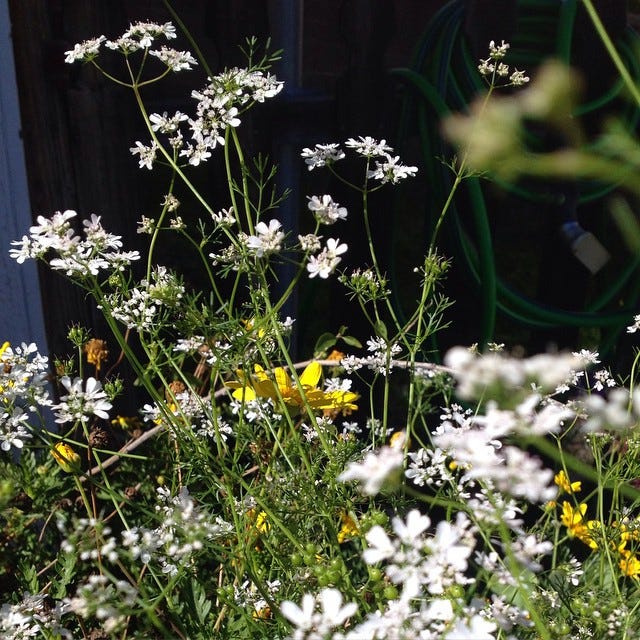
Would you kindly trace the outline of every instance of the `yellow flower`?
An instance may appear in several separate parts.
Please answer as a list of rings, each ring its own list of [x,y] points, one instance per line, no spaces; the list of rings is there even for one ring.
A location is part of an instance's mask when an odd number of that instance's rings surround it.
[[[51,451],[51,454],[56,461],[63,470],[68,473],[78,472],[81,459],[79,455],[67,444],[61,441],[56,443]]]
[[[286,407],[297,410],[303,409],[308,404],[312,409],[348,411],[356,410],[358,406],[354,403],[358,396],[355,392],[338,390],[325,392],[317,387],[321,377],[322,371],[321,365],[314,361],[307,366],[299,377],[299,385],[292,379],[283,367],[276,367],[273,372],[273,379],[267,374],[261,366],[256,364],[254,368],[254,373],[248,380],[243,372],[237,372],[241,382],[231,382],[226,385],[236,390],[232,394],[235,399],[247,402],[258,398],[270,398],[275,402],[283,402]]]
[[[7,341],[5,341],[0,347],[0,358],[6,350],[10,347],[10,343]]]
[[[621,556],[622,556],[619,562],[619,567],[623,574],[629,577],[640,579],[640,561],[637,556],[630,551],[626,550],[621,550]]]
[[[561,522],[567,528],[569,536],[577,538],[586,544],[592,549],[597,549],[598,545],[591,535],[590,531],[596,528],[600,524],[596,521],[583,522],[583,517],[586,512],[587,506],[585,503],[580,504],[575,510],[569,502],[565,501],[562,504],[562,511]]]
[[[554,480],[555,484],[559,486],[560,490],[568,494],[573,494],[577,492],[581,491],[581,481],[571,482],[563,469],[557,474],[555,475]]]
[[[253,522],[252,528],[259,534],[263,534],[267,533],[270,529],[270,525],[267,519],[267,515],[265,511],[259,511],[254,507],[247,512],[247,515]]]
[[[117,417],[111,420],[111,424],[115,427],[119,427],[125,430],[134,429],[138,429],[142,427],[142,423],[137,416],[124,416],[118,415]]]
[[[272,612],[270,606],[265,604],[265,605],[258,608],[255,605],[252,614],[253,619],[258,620],[266,620],[271,618]]]
[[[337,535],[337,540],[339,544],[358,536],[359,534],[359,530],[353,518],[345,511],[340,512],[341,527]]]

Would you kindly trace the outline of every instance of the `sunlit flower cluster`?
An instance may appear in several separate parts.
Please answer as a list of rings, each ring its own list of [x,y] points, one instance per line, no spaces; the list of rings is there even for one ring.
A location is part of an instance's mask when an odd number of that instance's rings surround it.
[[[375,336],[367,340],[367,350],[369,354],[363,357],[359,357],[351,355],[344,357],[341,361],[342,366],[349,372],[355,371],[363,367],[365,367],[382,375],[387,376],[394,366],[394,359],[402,350],[399,344],[395,343],[389,344],[383,337]]]
[[[68,394],[62,396],[59,403],[52,406],[55,414],[57,423],[78,422],[87,422],[94,416],[107,420],[112,405],[102,387],[101,382],[90,376],[86,381],[78,377],[73,379],[64,375],[59,381]]]
[[[320,224],[330,225],[339,220],[343,220],[347,218],[347,209],[341,206],[329,195],[313,196],[309,198],[308,209],[313,212],[314,216]]]
[[[144,564],[157,563],[163,573],[173,575],[177,573],[179,565],[183,565],[189,562],[195,554],[202,550],[208,541],[222,539],[228,536],[233,530],[232,526],[220,518],[212,516],[199,508],[185,486],[175,496],[166,488],[160,486],[157,490],[158,501],[155,509],[162,523],[154,529],[136,526],[122,532],[122,544],[129,552],[134,560],[138,560]]]
[[[319,253],[310,256],[306,268],[310,278],[319,277],[326,280],[335,270],[342,259],[342,255],[349,249],[346,243],[340,243],[340,239],[328,238],[325,245]]]
[[[357,140],[351,138],[345,142],[345,146],[367,160],[367,167],[366,178],[378,181],[382,184],[391,183],[395,184],[408,177],[413,177],[417,172],[417,167],[405,165],[400,162],[400,157],[391,155],[393,148],[387,145],[385,139],[379,142],[370,137],[361,137]],[[345,153],[336,142],[328,144],[316,144],[314,148],[304,148],[301,154],[310,171],[314,169],[328,165],[332,165],[345,157]],[[369,166],[373,162],[373,169]]]
[[[76,235],[70,223],[77,215],[76,211],[66,210],[62,212],[56,212],[50,219],[39,215],[37,219],[38,224],[30,227],[30,237],[24,236],[21,241],[14,241],[10,244],[18,248],[10,249],[10,254],[18,263],[22,263],[27,259],[45,259],[51,251],[58,256],[48,260],[50,268],[62,271],[68,276],[80,279],[97,276],[101,270],[122,271],[134,261],[141,257],[137,251],[122,252],[118,250],[122,247],[121,237],[109,233],[102,227],[101,217],[93,214],[90,219],[83,221],[84,239]]]
[[[158,266],[152,271],[150,280],[142,279],[137,287],[132,287],[127,290],[115,292],[105,296],[105,306],[114,318],[126,325],[130,329],[135,329],[139,331],[148,331],[152,329],[162,310],[169,310],[175,307],[184,295],[184,287],[176,275],[162,266]]]
[[[123,34],[114,40],[109,40],[104,36],[100,36],[75,45],[73,49],[65,52],[65,62],[71,64],[75,62],[89,62],[93,60],[99,55],[102,45],[111,50],[118,51],[127,56],[139,51],[143,51],[156,58],[170,70],[176,72],[183,70],[189,70],[198,63],[191,53],[170,48],[163,44],[158,46],[156,41],[160,39],[171,40],[177,37],[174,25],[169,22],[162,24],[150,22],[135,22]]]
[[[8,341],[0,344],[0,449],[7,452],[13,447],[17,449],[22,448],[26,439],[30,439],[32,435],[29,425],[29,414],[51,404],[47,387],[48,359],[40,354],[35,343],[12,347]]]

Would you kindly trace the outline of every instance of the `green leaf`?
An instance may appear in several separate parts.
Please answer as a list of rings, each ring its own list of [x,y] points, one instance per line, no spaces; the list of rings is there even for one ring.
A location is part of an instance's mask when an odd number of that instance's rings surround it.
[[[377,321],[375,324],[375,330],[377,335],[385,340],[387,340],[388,335],[386,325],[381,321]]]
[[[314,350],[314,355],[318,357],[324,354],[328,351],[330,347],[334,346],[336,342],[336,337],[333,333],[326,332],[321,335],[318,339],[315,345]]]
[[[360,341],[356,338],[352,336],[344,335],[343,337],[342,335],[342,340],[348,345],[352,347],[358,348],[362,348],[362,345]]]
[[[191,582],[191,586],[196,613],[201,624],[204,624],[210,612],[213,603],[207,599],[206,593],[204,588],[197,580],[193,579]]]

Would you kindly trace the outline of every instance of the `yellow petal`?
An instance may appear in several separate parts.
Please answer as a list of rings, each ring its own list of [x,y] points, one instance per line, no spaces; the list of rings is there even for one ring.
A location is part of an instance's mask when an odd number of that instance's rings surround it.
[[[317,361],[313,361],[306,367],[302,373],[299,378],[301,384],[305,387],[316,387],[320,379],[322,372],[322,367]]]
[[[257,396],[253,388],[246,386],[235,389],[235,390],[232,394],[233,398],[239,401],[249,402],[255,400]]]
[[[56,443],[51,451],[51,454],[59,465],[65,472],[70,473],[78,470],[81,458],[69,445],[63,442]]]
[[[281,367],[274,368],[274,375],[277,386],[283,396],[285,397],[290,394],[290,392],[293,386],[293,382],[288,374],[285,369]]]

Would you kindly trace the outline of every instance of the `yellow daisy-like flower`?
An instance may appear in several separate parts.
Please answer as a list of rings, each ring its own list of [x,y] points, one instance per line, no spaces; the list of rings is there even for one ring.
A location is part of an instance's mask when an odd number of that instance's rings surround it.
[[[590,532],[598,526],[598,521],[591,521],[585,522],[583,518],[586,512],[587,506],[585,503],[580,504],[575,510],[569,502],[565,501],[562,504],[562,511],[561,522],[567,528],[569,536],[577,538],[586,544],[592,549],[597,549],[598,547]]]
[[[581,481],[571,482],[565,472],[562,470],[555,475],[554,480],[555,484],[560,488],[560,490],[568,494],[573,494],[581,491]]]
[[[291,378],[284,367],[276,367],[273,372],[273,380],[261,366],[256,364],[254,368],[254,373],[248,380],[243,372],[239,371],[238,376],[242,382],[228,382],[227,386],[236,390],[232,394],[235,399],[247,402],[259,398],[270,398],[275,402],[283,402],[287,408],[298,410],[302,409],[308,404],[312,409],[349,411],[358,409],[355,403],[358,397],[356,393],[342,390],[324,391],[317,386],[322,374],[322,368],[320,364],[314,361],[307,366],[299,377],[299,385]]]
[[[622,556],[619,562],[619,568],[625,576],[631,577],[636,579],[640,579],[640,559],[630,551],[626,550],[622,550],[621,555]]]
[[[78,472],[81,459],[79,455],[74,451],[72,447],[61,441],[56,443],[51,451],[51,454],[61,468],[68,473]]]
[[[340,513],[341,527],[337,535],[337,540],[339,544],[358,536],[360,532],[354,520],[345,510]]]
[[[10,347],[10,343],[7,341],[5,341],[0,347],[0,358],[6,350]]]

